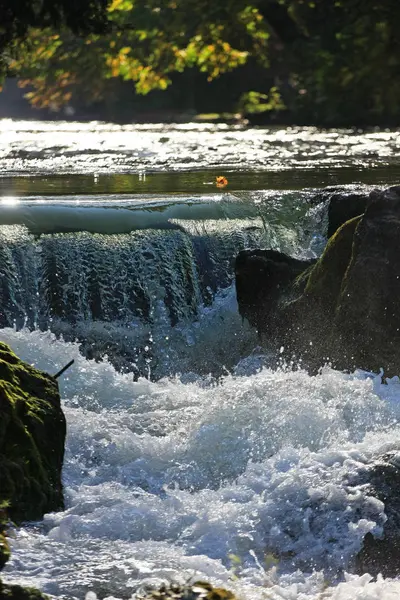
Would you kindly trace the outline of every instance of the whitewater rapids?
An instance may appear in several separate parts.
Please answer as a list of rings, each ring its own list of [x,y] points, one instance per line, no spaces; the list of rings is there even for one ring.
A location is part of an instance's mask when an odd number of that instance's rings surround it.
[[[83,598],[91,590],[100,598],[127,598],[147,586],[171,580],[186,581],[205,579],[233,590],[240,598],[286,600],[367,600],[399,598],[400,581],[348,574],[367,531],[379,536],[386,518],[382,502],[368,495],[364,487],[349,485],[349,478],[384,452],[400,449],[400,384],[396,378],[382,386],[381,377],[359,372],[349,376],[327,368],[313,378],[302,370],[268,369],[258,355],[250,356],[219,381],[192,373],[152,382],[116,372],[109,362],[96,363],[81,356],[77,344],[57,340],[52,333],[2,330],[0,336],[24,359],[52,373],[74,357],[76,363],[59,382],[68,426],[64,473],[66,511],[46,515],[42,522],[28,524],[12,534],[12,557],[3,574],[5,580],[37,587],[56,598]]]

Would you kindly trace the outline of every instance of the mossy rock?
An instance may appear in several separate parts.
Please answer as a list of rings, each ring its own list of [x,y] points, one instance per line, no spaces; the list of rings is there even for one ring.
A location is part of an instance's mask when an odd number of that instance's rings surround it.
[[[341,225],[355,217],[361,215],[365,212],[369,199],[369,195],[364,191],[358,191],[353,193],[349,193],[345,190],[334,194],[330,197],[328,209],[328,229],[327,234],[329,238],[338,230]]]
[[[0,503],[8,502],[8,516],[16,522],[41,518],[45,513],[62,508],[63,502],[61,475],[66,427],[64,416],[61,409],[57,382],[53,377],[38,370],[19,359],[6,344],[0,342]]]
[[[43,594],[35,588],[25,588],[18,585],[12,585],[3,583],[0,578],[0,600],[49,600],[48,596]]]
[[[304,295],[308,301],[318,302],[324,304],[324,310],[334,311],[341,289],[346,272],[352,256],[352,250],[354,235],[356,229],[361,220],[362,216],[357,216],[344,223],[329,240],[325,249],[322,255],[315,265],[309,270],[307,282],[304,291]]]
[[[399,250],[400,228],[400,186],[394,186],[382,191],[371,192],[370,200],[364,215],[354,235],[352,256],[341,289],[337,304],[332,333],[332,338],[340,341],[341,353],[336,362],[338,368],[352,368],[356,367],[377,372],[383,367],[386,376],[400,375],[400,310],[399,306],[400,288],[400,257]]]
[[[245,290],[252,303],[247,300],[247,304],[251,309],[250,316],[255,315],[259,318],[251,320],[246,312],[245,294],[239,294],[241,281],[237,279],[238,301],[241,314],[256,326],[264,339],[279,348],[284,347],[285,357],[291,360],[301,360],[303,366],[314,372],[327,362],[342,370],[352,370],[359,368],[376,372],[383,368],[385,375],[389,377],[400,374],[400,261],[399,247],[400,231],[400,186],[394,186],[384,190],[371,192],[364,213],[345,222],[330,238],[322,255],[316,263],[296,275],[285,288],[275,285],[273,297],[268,287],[271,277],[267,270],[253,268],[253,279],[255,283]],[[270,251],[254,250],[251,258]],[[251,294],[254,289],[261,290],[253,298]],[[239,275],[245,281],[239,269]],[[274,328],[269,327],[272,321]]]
[[[172,582],[167,585],[162,585],[158,590],[149,590],[147,594],[144,596],[143,600],[235,600],[235,595],[230,591],[223,588],[217,588],[211,585],[210,583],[202,581],[197,581],[193,583],[181,585],[181,584]]]
[[[297,277],[293,284],[293,297],[297,294],[297,298],[281,306],[279,316],[279,338],[286,351],[287,355],[301,357],[304,365],[312,371],[319,368],[326,360],[331,360],[337,345],[336,340],[332,340],[332,328],[341,291],[352,256],[354,235],[362,217],[358,216],[344,223],[329,240],[323,253],[316,263],[307,269]]]
[[[10,548],[7,539],[6,534],[6,530],[8,522],[7,513],[6,514],[7,503],[3,503],[3,505],[0,504],[0,570],[1,570],[10,557]]]

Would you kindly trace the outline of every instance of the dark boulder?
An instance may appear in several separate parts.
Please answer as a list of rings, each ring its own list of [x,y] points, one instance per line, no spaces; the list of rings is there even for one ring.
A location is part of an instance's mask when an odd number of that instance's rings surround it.
[[[351,259],[348,265],[337,302],[334,324],[332,330],[332,338],[339,341],[346,354],[338,364],[341,368],[347,365],[378,371],[382,367],[387,375],[399,374],[400,368],[400,308],[398,300],[400,296],[400,254],[399,250],[400,230],[400,185],[383,191],[372,192],[367,208],[355,232]]]
[[[239,311],[242,317],[247,319],[260,333],[272,328],[273,314],[277,307],[278,302],[285,294],[289,290],[290,286],[299,275],[315,261],[304,261],[295,259],[277,251],[271,250],[255,249],[257,250],[243,250],[237,256],[235,264],[236,289]]]
[[[329,186],[316,191],[316,193],[308,199],[311,205],[327,204],[327,238],[331,237],[337,230],[342,225],[349,220],[364,213],[368,202],[370,193],[365,186],[350,185],[352,186]]]
[[[383,535],[375,538],[371,532],[366,535],[363,542],[363,546],[356,559],[355,570],[360,573],[367,572],[376,577],[380,572],[384,577],[398,577],[400,573],[400,497],[399,493],[400,485],[400,453],[392,452],[381,457],[366,467],[353,484],[362,485],[369,494],[383,502],[387,519],[383,528]]]
[[[0,343],[0,507],[6,504],[9,517],[14,521],[33,520],[41,517],[47,512],[59,509],[63,506],[61,475],[66,427],[64,416],[61,409],[57,382],[54,378],[21,361],[6,344]]]
[[[6,532],[8,524],[8,519],[6,510],[7,508],[7,503],[4,502],[2,506],[0,503],[0,570],[4,567],[10,556],[10,549],[7,538]]]
[[[398,248],[400,237],[400,185],[386,190],[371,192],[365,213],[346,222],[330,239],[320,259],[294,280],[289,266],[275,268],[276,263],[255,254],[248,253],[249,260],[239,256],[238,302],[240,312],[263,334],[273,342],[279,341],[289,355],[303,358],[303,364],[313,370],[328,361],[340,369],[362,368],[378,372],[381,366],[387,375],[399,374],[400,368],[400,310],[398,302],[400,295],[400,254]],[[273,309],[274,336],[270,332],[270,316]]]
[[[318,368],[324,362],[333,361],[340,352],[338,346],[338,339],[332,339],[332,327],[335,320],[338,300],[352,255],[354,233],[361,220],[361,216],[350,220],[340,227],[334,235],[330,238],[322,255],[315,265],[301,275],[304,287],[304,291],[298,298],[282,306],[279,317],[281,342],[287,353],[301,356],[306,365],[311,369]]]
[[[335,193],[330,197],[328,207],[328,228],[327,235],[329,239],[336,231],[339,227],[349,220],[364,213],[368,202],[369,194],[361,191],[359,192],[348,193],[344,192]]]

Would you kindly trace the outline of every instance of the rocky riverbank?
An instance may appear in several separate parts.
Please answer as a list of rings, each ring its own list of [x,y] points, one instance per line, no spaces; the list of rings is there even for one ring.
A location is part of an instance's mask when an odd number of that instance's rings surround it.
[[[40,518],[47,512],[63,508],[63,498],[61,476],[66,428],[65,420],[61,407],[57,382],[53,377],[36,369],[18,358],[6,344],[0,343],[0,569],[10,557],[10,549],[5,535],[9,518],[16,523]],[[0,581],[0,598],[15,599],[36,599],[44,597],[37,590],[7,585]]]

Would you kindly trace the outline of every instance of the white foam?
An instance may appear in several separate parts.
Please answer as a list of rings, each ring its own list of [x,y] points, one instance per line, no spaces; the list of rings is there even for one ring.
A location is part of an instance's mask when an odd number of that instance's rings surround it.
[[[368,531],[379,534],[386,519],[382,503],[370,496],[364,487],[349,484],[363,466],[385,451],[399,448],[400,389],[396,379],[382,387],[379,377],[372,378],[360,373],[352,376],[325,369],[320,376],[311,377],[302,371],[288,372],[264,368],[251,374],[226,376],[219,384],[203,378],[132,382],[132,375],[117,373],[110,364],[88,361],[79,355],[77,345],[57,340],[50,334],[35,332],[2,330],[0,336],[25,359],[53,373],[73,357],[77,362],[60,381],[68,427],[64,472],[66,511],[47,515],[41,524],[21,529],[12,542],[13,556],[5,571],[5,578],[35,585],[51,594],[83,598],[90,589],[101,597],[133,592],[143,585],[176,578],[204,578],[237,591],[242,597],[259,598],[267,588],[269,597],[305,599],[328,598],[343,600],[389,598],[399,590],[400,583],[355,576],[326,590],[326,580],[334,582],[343,578]]]

